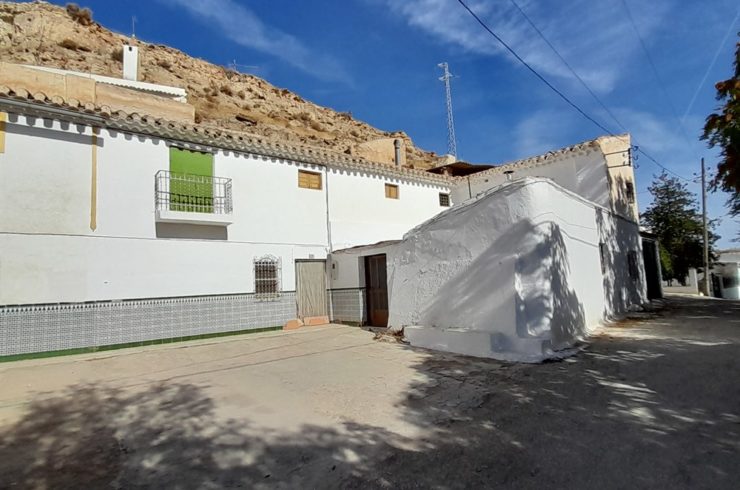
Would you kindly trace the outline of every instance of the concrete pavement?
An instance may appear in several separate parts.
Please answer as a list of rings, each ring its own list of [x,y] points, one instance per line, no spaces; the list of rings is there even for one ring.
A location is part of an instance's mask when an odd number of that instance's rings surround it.
[[[429,352],[374,340],[371,333],[356,328],[335,326],[278,334],[273,333],[43,360],[0,364],[0,488],[235,488],[239,487],[330,488],[422,487],[461,488],[501,485],[517,488],[552,486],[576,488],[672,487],[683,488],[737,488],[740,472],[740,302],[670,296],[661,312],[642,315],[603,330],[577,355],[564,361],[537,365],[518,365]]]

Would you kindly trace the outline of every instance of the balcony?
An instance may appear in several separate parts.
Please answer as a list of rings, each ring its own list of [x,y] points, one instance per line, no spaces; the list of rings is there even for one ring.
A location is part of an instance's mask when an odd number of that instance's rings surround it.
[[[232,189],[232,180],[228,178],[177,173],[161,170],[155,174],[155,199],[156,221],[160,222],[215,225],[227,225],[233,222]]]

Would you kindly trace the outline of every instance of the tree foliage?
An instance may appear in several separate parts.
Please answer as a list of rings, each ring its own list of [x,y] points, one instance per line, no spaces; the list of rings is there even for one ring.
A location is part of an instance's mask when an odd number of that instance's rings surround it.
[[[679,179],[664,173],[656,177],[648,189],[653,197],[653,202],[642,215],[642,221],[659,239],[661,250],[661,262],[664,280],[676,279],[683,281],[691,267],[699,268],[703,267],[703,225],[697,199]],[[710,259],[713,255],[712,250],[713,243],[718,237],[709,230]]]
[[[731,213],[735,216],[740,216],[740,156],[740,41],[736,46],[734,65],[734,76],[726,80],[716,83],[716,98],[722,105],[717,112],[711,114],[707,117],[702,138],[708,141],[709,147],[720,147],[722,158],[717,167],[717,174],[712,183],[714,189],[719,188],[731,194],[728,203]]]

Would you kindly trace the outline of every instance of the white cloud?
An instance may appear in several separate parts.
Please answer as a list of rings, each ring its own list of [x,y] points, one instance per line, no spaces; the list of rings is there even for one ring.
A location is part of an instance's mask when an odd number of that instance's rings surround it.
[[[570,112],[547,110],[541,110],[528,115],[518,122],[513,132],[514,137],[513,141],[516,158],[525,158],[537,155],[566,146],[578,143],[578,141],[571,141],[573,130],[577,125],[577,116]]]
[[[556,4],[542,0],[519,0],[517,2],[548,39],[594,91],[607,93],[613,89],[634,51],[639,48],[638,41],[627,19],[621,0],[573,0]],[[453,0],[384,0],[393,12],[405,18],[409,25],[422,30],[441,41],[461,48],[467,52],[485,55],[503,56],[513,63],[519,64],[498,42],[479,25],[459,3]],[[467,0],[469,7],[532,66],[547,75],[574,80],[568,70],[508,0]],[[630,5],[643,38],[647,37],[661,21],[669,6],[666,0],[659,0],[648,4]]]
[[[351,83],[350,77],[335,59],[312,51],[295,37],[263,22],[254,12],[232,0],[159,0],[183,9],[202,22],[211,24],[214,28],[232,41],[242,46],[274,56],[305,72],[322,80]]]

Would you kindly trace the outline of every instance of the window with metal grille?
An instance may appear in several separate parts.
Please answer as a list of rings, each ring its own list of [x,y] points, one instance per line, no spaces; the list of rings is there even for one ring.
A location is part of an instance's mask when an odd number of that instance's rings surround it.
[[[390,184],[385,184],[385,194],[386,198],[395,199],[399,199],[399,190],[398,185]]]
[[[446,193],[439,193],[439,202],[440,206],[445,207],[449,207],[450,205],[450,195]]]
[[[298,185],[300,188],[304,188],[316,190],[322,190],[322,177],[320,173],[307,171],[303,170],[298,170]]]
[[[274,299],[279,297],[280,293],[280,260],[272,256],[265,256],[254,260],[255,293],[258,299]]]
[[[631,279],[636,280],[639,278],[639,273],[637,257],[637,251],[628,251],[628,267],[629,275]]]

